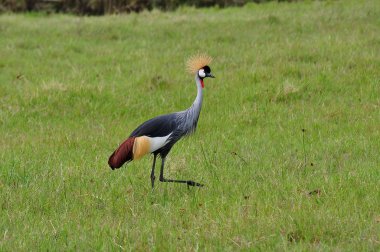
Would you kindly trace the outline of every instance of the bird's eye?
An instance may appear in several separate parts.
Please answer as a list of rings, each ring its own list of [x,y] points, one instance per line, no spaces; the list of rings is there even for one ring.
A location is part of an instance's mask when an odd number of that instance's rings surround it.
[[[200,69],[198,73],[199,77],[204,78],[206,75],[204,69]]]

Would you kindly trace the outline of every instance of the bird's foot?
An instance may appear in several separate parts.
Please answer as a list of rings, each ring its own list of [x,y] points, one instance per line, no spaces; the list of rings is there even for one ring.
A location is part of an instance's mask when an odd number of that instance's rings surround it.
[[[195,188],[195,186],[199,187],[203,187],[204,185],[197,182],[195,182],[190,180],[186,182],[186,183],[189,189],[189,186],[194,186]]]
[[[188,188],[191,186],[203,187],[204,185],[197,182],[196,182],[189,180],[180,180],[166,179],[162,176],[161,175],[159,180],[162,182],[169,182],[182,183],[187,184]]]

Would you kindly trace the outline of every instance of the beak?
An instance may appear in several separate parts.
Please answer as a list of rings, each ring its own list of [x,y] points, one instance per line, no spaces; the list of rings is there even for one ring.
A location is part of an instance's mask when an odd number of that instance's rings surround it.
[[[216,77],[211,74],[212,73],[208,73],[207,72],[206,77],[214,78]]]

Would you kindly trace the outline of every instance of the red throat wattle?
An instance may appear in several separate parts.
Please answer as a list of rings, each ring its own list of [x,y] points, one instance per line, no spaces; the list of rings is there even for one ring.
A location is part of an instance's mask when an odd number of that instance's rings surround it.
[[[201,87],[204,88],[204,84],[203,79],[200,79]]]

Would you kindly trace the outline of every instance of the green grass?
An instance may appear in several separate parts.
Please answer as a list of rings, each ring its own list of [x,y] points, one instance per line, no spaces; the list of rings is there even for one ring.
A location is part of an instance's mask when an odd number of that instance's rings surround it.
[[[243,8],[201,9],[184,8],[172,13],[157,12],[103,17],[78,17],[63,15],[0,15],[0,251],[29,250],[138,250],[143,251],[192,250],[294,250],[375,251],[380,249],[380,17],[380,2],[375,0],[361,1],[335,1],[250,5]],[[214,57],[211,67],[217,78],[205,81],[204,103],[196,134],[177,143],[167,159],[166,178],[191,179],[207,184],[205,188],[189,188],[182,185],[158,182],[154,192],[150,187],[151,156],[115,171],[108,169],[107,160],[114,149],[143,121],[160,114],[182,110],[190,106],[197,92],[192,77],[185,72],[185,59],[198,51],[206,52]]]

